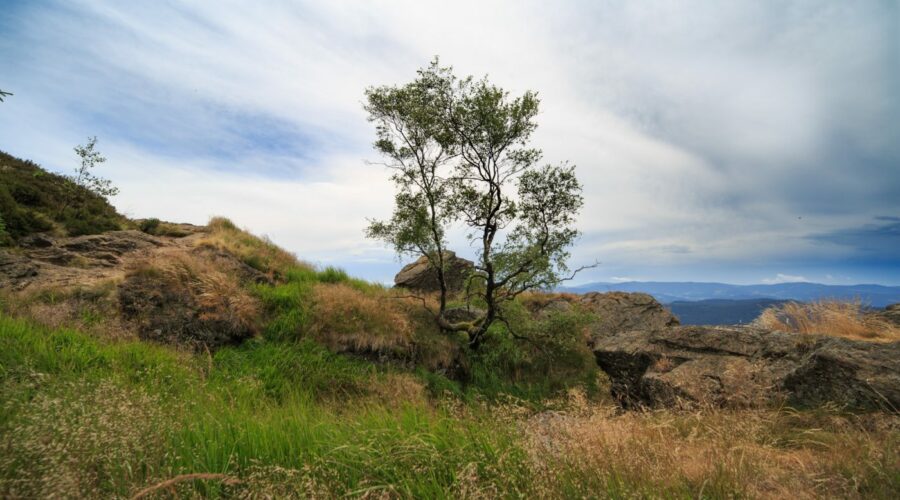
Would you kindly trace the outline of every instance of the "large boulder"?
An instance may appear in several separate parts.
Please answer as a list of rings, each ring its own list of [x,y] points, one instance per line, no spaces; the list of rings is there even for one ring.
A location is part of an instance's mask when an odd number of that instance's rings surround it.
[[[667,328],[651,331],[628,331],[594,337],[591,346],[598,364],[610,377],[613,395],[626,406],[658,407],[708,405],[741,407],[763,405],[780,400],[796,406],[814,406],[832,402],[854,408],[897,410],[900,406],[900,343],[875,343],[831,337],[783,333],[748,327],[694,327]]]
[[[643,331],[655,331],[680,324],[678,318],[650,295],[642,293],[608,292],[607,293],[592,292],[582,295],[579,301],[585,309],[595,314],[597,318],[592,327],[593,336],[601,336],[610,335],[621,332],[638,330]]]
[[[423,292],[433,292],[441,290],[435,268],[431,266],[427,258],[423,256],[414,262],[403,267],[394,279],[395,287],[408,289]],[[443,257],[445,264],[445,278],[449,290],[455,292],[464,290],[466,280],[474,270],[474,262],[456,256],[455,252],[445,250]]]

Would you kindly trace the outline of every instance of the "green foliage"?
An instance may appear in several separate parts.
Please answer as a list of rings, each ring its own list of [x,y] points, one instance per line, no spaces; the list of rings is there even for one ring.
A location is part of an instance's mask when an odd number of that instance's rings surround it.
[[[329,266],[318,273],[318,281],[325,283],[340,283],[349,281],[350,279],[349,275],[342,269]]]
[[[149,218],[141,221],[139,225],[139,230],[145,233],[154,234],[159,227],[161,221],[157,218]]]
[[[504,312],[505,324],[495,324],[486,337],[484,347],[470,356],[471,362],[469,388],[491,397],[508,394],[527,400],[538,401],[573,387],[581,387],[591,395],[596,395],[598,370],[592,354],[585,344],[583,332],[591,320],[590,315],[577,310],[552,312],[539,319],[533,319],[531,313],[518,301],[506,303]]]
[[[425,256],[436,271],[441,291],[438,318],[443,329],[467,332],[472,349],[478,349],[495,321],[503,321],[503,303],[528,290],[552,288],[567,277],[568,248],[576,239],[575,218],[582,205],[581,186],[569,164],[538,166],[542,151],[527,146],[535,129],[539,103],[536,93],[529,91],[512,99],[506,91],[485,79],[458,78],[436,59],[427,68],[419,69],[417,79],[403,86],[368,88],[365,108],[376,127],[375,147],[388,161],[396,189],[394,214],[388,221],[371,221],[366,235],[389,243],[398,253]],[[473,280],[478,283],[485,314],[475,322],[450,323],[444,315],[448,295],[443,254],[446,233],[454,223],[461,223],[481,253]]]
[[[98,164],[106,162],[106,159],[100,152],[95,150],[97,139],[96,137],[89,137],[87,144],[76,146],[74,150],[80,159],[80,165],[76,169],[76,174],[69,178],[74,184],[93,193],[94,194],[105,199],[111,196],[115,196],[119,191],[117,187],[113,186],[110,180],[101,178],[94,175],[92,171]],[[73,196],[79,196],[80,192],[74,191]]]
[[[119,229],[125,220],[104,198],[74,184],[66,177],[48,172],[32,162],[21,160],[0,151],[0,213],[6,224],[7,233],[14,240],[36,232],[48,231],[58,227],[70,235],[93,234],[105,231]],[[70,204],[73,194],[82,202],[77,206]]]
[[[286,282],[274,286],[258,285],[254,288],[254,292],[264,305],[268,318],[263,333],[264,338],[274,341],[290,341],[300,339],[306,331],[310,318],[310,306],[312,287],[317,278],[315,270],[301,265],[288,270],[285,275]]]
[[[189,366],[205,367],[204,354],[188,355],[141,343],[106,344],[78,332],[48,330],[0,316],[0,393],[6,402],[0,411],[0,435],[7,453],[0,461],[0,496],[37,487],[31,496],[40,496],[46,487],[66,488],[68,474],[88,483],[61,492],[60,496],[77,496],[89,486],[96,496],[127,497],[143,486],[180,474],[202,471],[219,472],[243,478],[237,492],[212,483],[186,483],[183,496],[245,496],[263,491],[281,492],[269,496],[283,497],[300,492],[314,496],[358,496],[367,491],[395,491],[407,497],[446,497],[459,489],[467,467],[478,464],[477,487],[495,491],[525,491],[528,480],[524,451],[516,444],[513,429],[485,423],[476,418],[460,419],[422,405],[365,404],[346,399],[382,382],[371,365],[332,354],[310,342],[284,344],[259,343],[218,351],[207,373]],[[131,439],[131,426],[155,426],[152,434]],[[328,395],[340,396],[341,406],[334,410],[318,399]],[[163,439],[159,446],[142,446],[147,438]],[[59,446],[80,452],[77,456],[62,455]],[[28,471],[28,482],[21,483],[22,471]]]
[[[4,246],[10,244],[10,239],[8,234],[6,230],[6,226],[1,213],[0,214],[0,246]]]
[[[250,342],[238,348],[222,350],[215,355],[214,381],[237,386],[241,379],[252,378],[258,381],[263,396],[282,403],[286,398],[299,396],[308,399],[347,397],[364,393],[376,373],[373,364],[353,360],[332,353],[309,339],[290,343]]]

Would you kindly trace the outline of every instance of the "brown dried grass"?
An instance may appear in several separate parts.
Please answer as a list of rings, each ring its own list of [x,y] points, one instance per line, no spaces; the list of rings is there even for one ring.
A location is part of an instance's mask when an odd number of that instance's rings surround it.
[[[29,288],[23,291],[9,294],[2,300],[5,312],[13,316],[26,318],[49,328],[72,328],[110,339],[132,339],[136,337],[118,313],[118,305],[116,299],[116,288],[121,281],[120,277],[83,285],[70,285],[52,284]]]
[[[819,334],[858,340],[888,342],[900,340],[900,327],[867,312],[860,301],[822,300],[810,303],[791,302],[768,308],[755,320],[755,324],[764,328],[786,332],[809,334]]]
[[[413,329],[408,317],[399,305],[383,294],[363,292],[345,284],[317,284],[313,290],[313,318],[310,330],[316,339],[335,350],[359,353],[394,353],[406,351],[412,343]]]
[[[222,250],[236,256],[246,264],[274,278],[279,278],[283,276],[292,268],[300,266],[313,267],[298,260],[295,255],[282,249],[265,237],[259,237],[239,228],[231,221],[222,217],[213,217],[208,224],[208,233],[196,242],[197,246],[206,246]]]
[[[181,288],[185,293],[193,296],[199,308],[201,320],[210,321],[223,321],[243,329],[253,329],[259,320],[261,311],[259,301],[243,287],[236,276],[224,272],[211,261],[194,255],[184,253],[142,262],[134,272],[157,272],[167,286]]]
[[[526,419],[519,417],[538,484],[545,484],[550,497],[564,473],[572,474],[582,495],[592,496],[600,488],[608,487],[611,477],[654,497],[662,491],[699,490],[713,497],[746,496],[752,498],[782,498],[857,497],[868,489],[874,497],[884,496],[883,488],[900,469],[900,456],[896,454],[898,417],[886,414],[852,415],[827,410],[817,414],[777,410],[731,410],[713,409],[691,412],[622,412],[612,405],[590,404],[579,391],[574,391],[571,402],[562,411],[538,413]]]

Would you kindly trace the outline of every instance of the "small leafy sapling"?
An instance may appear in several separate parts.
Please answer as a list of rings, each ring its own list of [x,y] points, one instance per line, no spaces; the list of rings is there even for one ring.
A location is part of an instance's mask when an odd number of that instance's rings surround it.
[[[106,162],[106,158],[98,151],[94,150],[98,139],[95,137],[89,137],[86,145],[80,145],[73,148],[81,161],[80,165],[76,170],[76,175],[69,178],[76,184],[88,190],[101,197],[106,198],[117,195],[119,191],[118,187],[113,186],[110,180],[95,176],[91,171],[99,164]]]
[[[95,175],[91,172],[97,165],[106,162],[106,158],[96,149],[97,137],[89,137],[86,145],[78,145],[74,149],[80,160],[80,164],[75,170],[75,174],[64,176],[71,182],[66,184],[65,201],[60,208],[60,215],[64,214],[70,207],[81,209],[85,202],[85,191],[105,199],[118,194],[119,189],[112,185],[112,181]]]

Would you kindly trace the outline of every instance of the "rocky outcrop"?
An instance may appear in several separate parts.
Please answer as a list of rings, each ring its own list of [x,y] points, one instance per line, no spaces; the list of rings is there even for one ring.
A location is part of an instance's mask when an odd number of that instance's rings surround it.
[[[75,237],[57,237],[47,234],[32,234],[21,239],[17,249],[0,249],[0,289],[22,290],[33,285],[42,286],[65,286],[88,283],[120,274],[125,257],[146,253],[166,245],[168,241],[137,231],[113,231],[101,234]]]
[[[580,297],[579,301],[584,308],[596,315],[597,319],[592,326],[592,336],[599,337],[627,331],[654,331],[678,325],[680,320],[650,295],[642,293],[611,292],[605,293],[591,292]]]
[[[724,406],[759,406],[781,399],[794,406],[806,407],[832,402],[854,408],[897,410],[900,406],[900,343],[874,343],[831,337],[782,333],[747,327],[676,327],[650,331],[628,331],[594,337],[591,346],[599,367],[610,376],[614,396],[625,406],[661,407],[707,405]]]
[[[421,292],[433,292],[441,290],[435,268],[431,266],[427,258],[423,256],[414,262],[403,267],[394,279],[395,287],[408,289]],[[453,251],[445,251],[443,257],[445,264],[445,278],[449,290],[454,292],[463,291],[466,280],[474,269],[474,262],[456,256]]]
[[[38,273],[38,267],[27,257],[4,250],[0,250],[0,289],[7,288],[18,289],[35,277]]]

